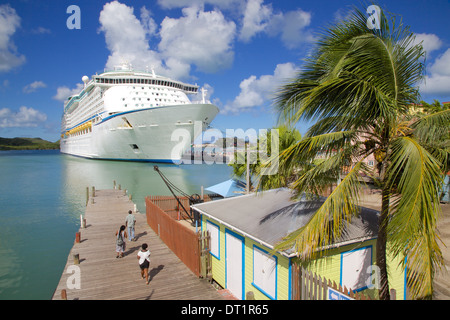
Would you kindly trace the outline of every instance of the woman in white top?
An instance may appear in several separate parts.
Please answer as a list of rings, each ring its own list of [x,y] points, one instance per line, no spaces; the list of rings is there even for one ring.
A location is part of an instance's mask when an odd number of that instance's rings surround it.
[[[147,250],[148,245],[145,243],[142,245],[141,249],[138,253],[137,257],[139,261],[139,265],[141,270],[141,275],[144,280],[146,280],[146,283],[149,284],[149,276],[148,272],[150,261],[150,252],[151,251]]]

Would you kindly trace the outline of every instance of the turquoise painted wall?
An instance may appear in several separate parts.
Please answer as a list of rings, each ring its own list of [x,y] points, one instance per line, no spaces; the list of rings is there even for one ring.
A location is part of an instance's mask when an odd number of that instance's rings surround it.
[[[368,247],[372,247],[372,265],[374,265],[376,260],[376,239],[372,239],[364,242],[348,245],[333,249],[327,252],[325,256],[324,256],[304,266],[308,269],[323,277],[342,285],[342,261],[343,254]],[[399,258],[393,259],[392,257],[388,257],[388,265],[389,287],[396,290],[396,300],[405,300],[405,273],[401,266],[401,261]],[[376,299],[378,298],[378,294],[377,290],[368,288],[359,291]],[[372,271],[375,278],[376,271]],[[371,284],[375,285],[375,279]]]
[[[244,238],[244,285],[244,299],[246,293],[250,291],[254,293],[255,299],[260,300],[270,299],[285,300],[289,299],[290,295],[290,275],[289,260],[288,258],[277,253],[274,254],[276,262],[276,284],[275,297],[269,296],[262,288],[258,288],[254,283],[254,259],[253,257],[255,248],[268,253],[270,249],[248,238]],[[219,228],[219,252],[212,256],[212,272],[213,278],[218,284],[224,288],[227,288],[226,283],[225,236],[226,232],[232,232],[242,236],[240,233],[230,229],[212,219],[202,216],[202,230],[205,230],[206,221],[215,225]]]
[[[244,256],[243,279],[244,283],[243,288],[243,300],[247,292],[252,291],[257,300],[273,299],[282,300],[290,299],[291,284],[291,276],[290,259],[278,253],[272,255],[269,248],[249,238],[244,237]],[[338,284],[342,282],[342,254],[363,248],[370,247],[372,250],[371,264],[374,264],[376,257],[376,240],[374,239],[360,243],[344,246],[329,250],[326,255],[306,265],[308,269]],[[268,294],[254,283],[254,253],[255,249],[267,252],[276,262],[276,288],[274,296]],[[239,232],[232,230],[212,219],[202,215],[202,230],[205,230],[207,221],[213,225],[219,230],[217,239],[218,243],[218,249],[212,257],[212,275],[214,280],[225,289],[226,287],[225,236],[226,232],[233,232],[239,235]],[[396,289],[398,301],[405,299],[405,273],[399,265],[400,259],[387,259],[391,262],[388,263],[390,288]],[[377,291],[372,289],[366,289],[361,291],[375,298],[377,297]]]

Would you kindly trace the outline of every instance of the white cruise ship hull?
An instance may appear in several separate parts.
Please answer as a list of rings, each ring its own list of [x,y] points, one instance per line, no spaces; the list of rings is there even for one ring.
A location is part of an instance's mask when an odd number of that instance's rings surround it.
[[[193,142],[208,126],[220,110],[212,104],[185,104],[168,106],[156,107],[126,112],[121,112],[108,116],[103,115],[103,119],[99,122],[92,124],[90,132],[83,134],[61,138],[60,148],[62,153],[88,158],[95,159],[173,163],[180,163],[183,152],[189,148]]]

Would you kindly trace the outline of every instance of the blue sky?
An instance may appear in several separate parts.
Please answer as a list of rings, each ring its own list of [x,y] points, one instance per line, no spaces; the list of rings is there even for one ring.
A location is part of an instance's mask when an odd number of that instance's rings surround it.
[[[129,0],[111,1],[89,0],[0,0],[0,137],[40,137],[53,141],[59,140],[63,99],[80,88],[82,75],[92,76],[127,59],[137,69],[154,66],[156,73],[207,87],[209,99],[222,110],[211,125],[223,131],[230,129],[269,128],[276,125],[277,116],[271,107],[272,91],[297,71],[321,29],[346,15],[351,6],[355,5],[364,10],[365,6],[359,1],[318,0],[314,1],[292,0],[275,1],[259,0]],[[427,53],[427,83],[421,86],[422,99],[426,101],[450,101],[450,38],[448,22],[450,4],[448,0],[385,1],[376,3],[383,9],[402,16],[404,21],[423,43]],[[70,4],[80,7],[80,29],[68,29],[67,22],[73,13],[66,13]],[[309,125],[299,124],[300,131],[304,133]]]

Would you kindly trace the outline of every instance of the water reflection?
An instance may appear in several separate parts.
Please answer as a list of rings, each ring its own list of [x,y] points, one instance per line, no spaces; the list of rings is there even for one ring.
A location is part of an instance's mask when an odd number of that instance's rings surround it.
[[[93,160],[80,158],[66,155],[62,155],[63,159],[62,169],[64,178],[63,187],[67,203],[73,202],[74,198],[78,203],[85,203],[86,199],[86,188],[94,186],[97,189],[112,189],[116,180],[117,187],[120,183],[122,189],[126,189],[132,197],[140,212],[145,212],[145,197],[149,195],[171,195],[170,191],[159,175],[154,169],[154,163]],[[230,178],[232,171],[226,164],[212,164],[214,165],[201,164],[183,165],[157,164],[161,172],[175,185],[180,189],[189,194],[197,193],[200,194],[202,185],[205,189],[210,186],[226,180]]]
[[[169,190],[159,175],[153,168],[154,164],[148,163],[93,160],[79,158],[61,154],[57,151],[13,151],[0,153],[0,202],[2,206],[0,213],[0,300],[13,299],[50,299],[58,283],[74,240],[75,233],[80,225],[79,214],[84,214],[86,202],[86,188],[112,189],[114,180],[130,193],[140,212],[145,213],[145,197],[149,195],[171,195]],[[170,181],[188,194],[200,193],[201,186],[207,187],[229,179],[232,169],[225,165],[157,165]]]

